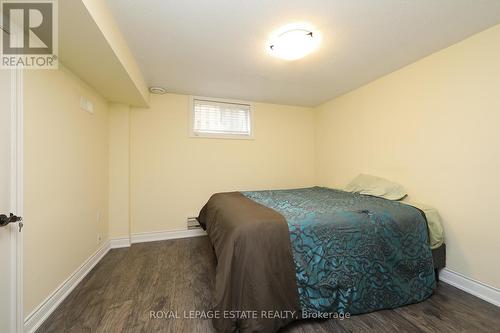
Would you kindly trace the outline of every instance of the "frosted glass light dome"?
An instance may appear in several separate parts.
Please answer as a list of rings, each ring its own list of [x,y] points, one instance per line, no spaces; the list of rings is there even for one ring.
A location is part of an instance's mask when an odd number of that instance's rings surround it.
[[[302,58],[315,50],[319,45],[320,40],[313,31],[306,29],[292,29],[281,33],[272,39],[269,46],[270,53],[275,56],[287,60],[296,60]]]

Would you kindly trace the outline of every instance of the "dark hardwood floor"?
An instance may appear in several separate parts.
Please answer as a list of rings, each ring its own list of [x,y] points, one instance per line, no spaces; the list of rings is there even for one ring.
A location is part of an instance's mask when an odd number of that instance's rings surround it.
[[[180,312],[194,310],[207,310],[211,309],[212,291],[214,287],[215,261],[212,249],[206,236],[195,238],[135,244],[131,248],[111,250],[44,323],[36,332],[215,332],[209,319],[150,319],[150,311],[172,310]],[[429,299],[421,303],[395,309],[354,316],[348,319],[312,320],[297,321],[282,329],[279,333],[334,332],[500,332],[500,308],[494,306],[444,283],[440,282],[435,294]]]

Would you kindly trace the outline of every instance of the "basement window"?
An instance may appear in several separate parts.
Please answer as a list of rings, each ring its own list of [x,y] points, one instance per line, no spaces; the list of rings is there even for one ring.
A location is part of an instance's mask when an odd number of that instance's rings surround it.
[[[192,97],[191,110],[191,137],[219,138],[240,139],[253,139],[252,126],[252,118],[253,108],[251,104],[246,102],[232,101],[218,99],[198,97]]]

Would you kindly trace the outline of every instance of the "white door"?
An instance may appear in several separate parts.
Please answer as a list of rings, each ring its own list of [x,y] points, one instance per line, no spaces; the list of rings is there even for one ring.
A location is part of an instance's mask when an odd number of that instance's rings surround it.
[[[0,273],[0,332],[20,332],[21,324],[21,307],[19,299],[20,295],[20,272],[18,268],[21,262],[19,257],[21,254],[19,244],[20,222],[16,222],[16,215],[11,217],[10,213],[19,214],[20,206],[18,205],[20,201],[17,191],[20,179],[18,165],[18,154],[22,151],[17,148],[17,132],[19,106],[16,106],[16,95],[17,85],[12,83],[17,80],[17,74],[10,70],[0,69]]]

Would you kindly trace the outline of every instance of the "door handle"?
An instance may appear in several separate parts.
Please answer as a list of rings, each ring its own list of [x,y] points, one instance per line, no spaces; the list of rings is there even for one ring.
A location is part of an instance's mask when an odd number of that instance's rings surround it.
[[[10,214],[9,216],[2,214],[0,216],[0,227],[6,226],[11,223],[14,223],[22,221],[22,217],[19,217],[11,213]]]

